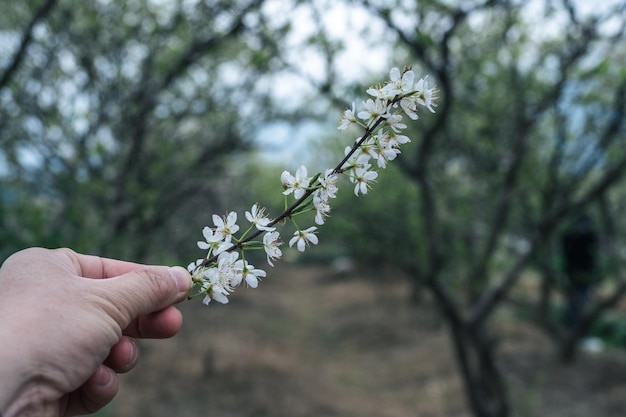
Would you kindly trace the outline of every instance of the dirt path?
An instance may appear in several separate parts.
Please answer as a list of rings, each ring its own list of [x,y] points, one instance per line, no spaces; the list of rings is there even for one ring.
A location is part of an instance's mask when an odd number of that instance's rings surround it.
[[[469,417],[444,326],[429,305],[410,307],[406,301],[408,288],[404,282],[397,280],[373,282],[352,277],[333,277],[322,267],[297,268],[282,265],[256,289],[240,289],[232,296],[230,305],[204,307],[199,300],[182,304],[185,321],[184,329],[178,337],[165,341],[150,341],[143,343],[142,361],[136,370],[123,378],[120,393],[115,401],[102,415],[122,417],[270,416],[275,417],[407,417]],[[529,326],[509,321],[497,328],[504,336],[501,355],[517,417],[545,416],[556,417],[614,417],[626,415],[626,356],[620,353],[586,356],[573,366],[565,367],[555,362],[549,344]]]

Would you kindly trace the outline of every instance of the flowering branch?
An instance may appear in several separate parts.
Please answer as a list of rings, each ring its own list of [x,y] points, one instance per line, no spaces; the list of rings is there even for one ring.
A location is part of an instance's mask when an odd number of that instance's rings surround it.
[[[371,160],[376,160],[377,167],[383,169],[400,154],[400,146],[411,140],[400,132],[408,126],[402,122],[403,114],[414,120],[418,119],[418,106],[422,106],[434,113],[436,88],[428,87],[427,76],[414,83],[415,74],[409,67],[402,70],[394,68],[390,72],[388,82],[382,86],[369,88],[365,91],[372,97],[363,102],[361,111],[355,114],[355,104],[344,112],[337,129],[344,130],[354,124],[363,128],[363,135],[345,149],[344,156],[335,167],[309,177],[306,167],[300,166],[293,175],[287,171],[282,171],[281,178],[286,208],[280,215],[271,219],[265,214],[265,208],[255,204],[244,215],[251,225],[238,238],[237,212],[230,212],[224,217],[212,215],[214,227],[205,226],[202,232],[205,240],[197,243],[199,248],[207,251],[206,256],[188,265],[194,284],[189,298],[204,295],[204,304],[208,304],[213,299],[221,303],[228,303],[228,295],[244,281],[248,286],[256,288],[260,279],[266,276],[266,272],[246,262],[245,255],[247,250],[261,249],[265,251],[269,265],[274,266],[273,261],[282,257],[280,234],[274,227],[290,218],[297,229],[289,243],[290,247],[294,246],[303,253],[309,245],[318,243],[315,225],[302,230],[295,222],[294,216],[314,209],[316,225],[323,225],[330,212],[330,200],[336,197],[338,179],[340,174],[346,175],[353,184],[355,195],[366,194],[378,176],[378,172],[372,169]],[[287,199],[291,194],[295,201],[287,206]],[[263,235],[262,240],[255,240]]]

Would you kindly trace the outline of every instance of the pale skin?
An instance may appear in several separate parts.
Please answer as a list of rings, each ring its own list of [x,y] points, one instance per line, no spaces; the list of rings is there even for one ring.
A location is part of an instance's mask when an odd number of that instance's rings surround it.
[[[182,315],[173,305],[185,299],[191,286],[191,279],[187,271],[182,267],[150,266],[79,254],[68,249],[51,250],[32,248],[17,253],[8,258],[0,269],[0,412],[3,417],[31,416],[52,417],[91,414],[111,401],[118,391],[118,374],[131,370],[138,362],[139,348],[136,338],[167,338],[175,335],[182,326]]]

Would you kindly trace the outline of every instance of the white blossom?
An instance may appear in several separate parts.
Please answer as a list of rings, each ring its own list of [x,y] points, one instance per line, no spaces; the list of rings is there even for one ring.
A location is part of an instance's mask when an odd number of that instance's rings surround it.
[[[409,93],[413,90],[414,86],[414,81],[415,75],[412,70],[407,70],[401,73],[399,69],[394,67],[390,71],[390,80],[389,85],[399,94],[404,94]]]
[[[367,159],[361,158],[361,162],[360,166],[362,166],[372,158],[377,158],[378,153],[377,152],[377,146],[375,142],[374,138],[370,137],[364,142],[362,144],[357,151],[358,155],[363,154],[368,156]]]
[[[316,224],[323,226],[325,217],[328,217],[329,213],[331,209],[330,205],[328,204],[328,200],[323,198],[321,193],[316,192],[313,197],[313,204],[316,211],[316,214],[314,219]]]
[[[279,247],[282,244],[279,241],[280,235],[278,231],[273,231],[265,234],[263,238],[263,243],[269,265],[274,266],[272,260],[279,259],[282,257],[282,253]]]
[[[400,102],[401,107],[405,113],[410,119],[414,120],[418,120],[417,107],[417,100],[413,97],[403,97]]]
[[[355,104],[353,101],[351,109],[346,109],[343,114],[342,118],[340,119],[338,129],[340,130],[344,130],[348,128],[351,124],[357,123],[357,121],[355,115]]]
[[[377,159],[377,166],[382,169],[386,168],[388,162],[394,160],[400,152],[400,150],[396,148],[390,147],[381,147],[378,154]]]
[[[193,282],[198,282],[202,281],[202,279],[203,273],[205,268],[200,267],[205,260],[206,259],[197,259],[197,260],[189,264],[188,263],[187,269],[190,274],[191,274]]]
[[[215,231],[207,226],[203,228],[202,234],[206,241],[198,241],[197,246],[201,249],[207,250],[215,246],[217,242],[222,241],[222,236],[214,232]]]
[[[203,302],[207,306],[213,298],[214,299],[223,304],[228,304],[228,295],[231,289],[221,278],[217,268],[209,268],[204,271],[203,277],[207,287],[205,290],[206,293]]]
[[[370,183],[374,181],[378,177],[378,173],[375,171],[370,171],[366,168],[357,168],[354,175],[351,179],[355,184],[354,192],[357,197],[360,191],[362,195],[367,194],[370,187]]]
[[[433,106],[434,105],[433,100],[435,98],[435,94],[436,90],[435,87],[427,88],[427,76],[418,81],[415,88],[416,92],[416,97],[417,103],[427,108],[433,113],[435,113]]]
[[[397,113],[395,113],[386,119],[386,124],[391,128],[393,132],[398,133],[403,129],[407,129],[407,125],[401,122],[402,120],[402,115]]]
[[[246,281],[247,285],[253,288],[257,288],[260,277],[266,277],[266,271],[259,269],[255,269],[253,265],[244,260],[238,260],[235,264],[235,268],[238,272],[233,282],[234,287],[235,286],[239,285],[242,281]]]
[[[379,100],[387,101],[393,99],[400,91],[395,89],[393,85],[389,84],[381,87],[371,87],[366,90],[367,93],[372,96]]]
[[[234,251],[235,252],[225,252],[221,253],[218,257],[218,264],[217,268],[221,275],[220,277],[227,286],[227,287],[231,288],[234,286],[232,283],[235,277],[237,270],[236,272],[235,264],[239,256],[239,253]]]
[[[366,90],[368,94],[378,99],[390,101],[392,100],[397,96],[403,94],[407,94],[413,91],[415,74],[412,70],[406,70],[401,73],[398,68],[395,67],[390,70],[389,77],[390,78],[388,83],[381,87],[371,87]]]
[[[332,198],[336,198],[336,192],[338,191],[337,182],[339,178],[333,169],[327,169],[324,174],[318,178],[318,182],[320,183],[321,187],[320,191],[322,195],[322,198],[326,199]]]
[[[401,150],[397,149],[396,141],[392,140],[390,135],[382,129],[380,129],[373,139],[374,139],[376,146],[376,153],[375,157],[379,168],[386,168],[387,162],[394,160]]]
[[[221,235],[224,242],[231,242],[232,236],[239,230],[239,226],[236,224],[237,218],[237,213],[231,210],[226,217],[220,217],[215,214],[212,217],[214,223],[216,227],[215,233]]]
[[[390,135],[388,141],[389,139],[389,142],[390,146],[395,147],[411,142],[409,137],[405,135]]]
[[[289,245],[291,248],[295,243],[297,248],[300,252],[304,252],[309,243],[316,244],[318,243],[318,239],[315,232],[318,228],[314,226],[307,229],[294,232],[294,237],[290,240]]]
[[[307,177],[307,170],[305,166],[301,166],[296,170],[295,176],[287,171],[283,171],[281,175],[281,181],[285,190],[283,194],[287,195],[292,193],[297,200],[305,194],[306,190],[309,186],[310,178]]]
[[[203,228],[203,235],[206,241],[198,241],[197,246],[201,249],[209,250],[210,254],[217,255],[222,252],[232,248],[234,244],[230,242],[230,239],[224,241],[225,237],[221,234],[207,226]]]
[[[368,163],[372,156],[367,153],[363,153],[359,148],[350,156],[342,168],[347,171],[348,175],[352,177],[356,169],[367,167]],[[345,155],[348,155],[352,151],[352,147],[349,146],[345,148]]]
[[[235,246],[232,242],[224,241],[225,242],[221,242],[213,249],[212,254],[214,255],[218,255],[223,252],[227,251],[231,249]]]
[[[255,225],[258,230],[266,231],[270,231],[275,230],[275,227],[266,226],[270,223],[270,219],[265,215],[265,208],[257,206],[259,205],[255,203],[252,207],[250,212],[246,211],[245,214],[246,219]]]
[[[387,100],[377,98],[376,100],[368,99],[363,102],[363,109],[357,114],[360,119],[366,120],[368,124],[380,117],[386,118],[390,116],[389,110],[389,106]]]

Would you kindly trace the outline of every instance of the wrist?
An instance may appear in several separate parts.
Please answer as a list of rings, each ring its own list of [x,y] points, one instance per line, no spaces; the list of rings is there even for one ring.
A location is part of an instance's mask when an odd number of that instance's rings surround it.
[[[4,404],[0,417],[16,417],[39,416],[44,416],[50,414],[49,407],[52,405],[43,401],[43,396],[40,387],[35,384],[27,384],[13,391],[8,399]]]
[[[20,347],[19,336],[9,328],[0,329],[0,338],[3,342],[0,348],[0,417],[12,417],[32,415],[43,415],[41,412],[44,405],[42,385],[38,383],[35,373],[35,365],[26,360],[28,356]]]

